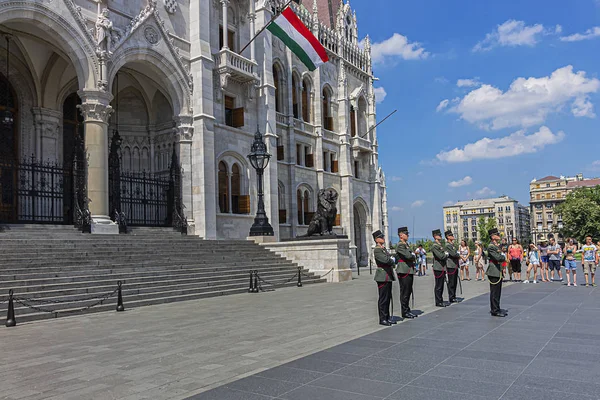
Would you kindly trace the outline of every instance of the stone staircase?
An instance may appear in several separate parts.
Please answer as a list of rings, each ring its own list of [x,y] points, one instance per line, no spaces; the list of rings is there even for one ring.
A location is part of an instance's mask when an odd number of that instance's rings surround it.
[[[261,278],[276,285],[261,284],[264,289],[296,285],[296,279],[288,280],[296,274],[298,265],[250,241],[242,240],[203,240],[197,237],[181,235],[171,229],[153,228],[135,228],[127,235],[97,235],[81,234],[72,227],[36,225],[2,225],[0,229],[0,302],[7,299],[9,289],[13,289],[15,297],[23,299],[26,304],[34,306],[41,310],[34,310],[15,301],[15,312],[18,323],[22,322],[90,312],[115,310],[117,299],[116,294],[88,310],[80,310],[99,301],[97,298],[112,292],[117,288],[117,282],[121,280],[125,308],[129,309],[141,306],[248,292],[250,270],[258,270]],[[303,284],[326,282],[304,269]],[[0,304],[0,321],[5,320],[7,302]]]

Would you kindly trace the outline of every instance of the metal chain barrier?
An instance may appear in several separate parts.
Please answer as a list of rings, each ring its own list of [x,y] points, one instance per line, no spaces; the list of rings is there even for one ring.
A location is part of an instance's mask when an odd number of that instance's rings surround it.
[[[289,279],[284,281],[280,283],[273,283],[265,280],[258,275],[258,277],[259,281],[268,285],[274,286],[278,285],[282,285],[290,282],[295,279],[298,275],[298,273],[297,273]]]
[[[44,312],[57,314],[63,311],[59,310],[54,310],[41,307],[36,305],[30,304],[31,301],[39,301],[45,304],[56,304],[72,302],[78,300],[73,300],[67,301],[63,300],[51,301],[40,301],[40,299],[31,299],[18,297],[14,297],[14,300],[18,303],[24,306],[39,312]],[[99,299],[96,302],[84,307],[74,311],[70,310],[72,312],[82,312],[101,304],[108,299],[114,296],[118,292],[119,288],[116,288],[113,292],[107,293],[100,297],[96,296],[87,300]]]
[[[325,274],[320,277],[321,279],[327,276],[334,271],[334,268],[331,269]],[[313,278],[311,276],[306,274],[303,272],[302,271],[302,275],[309,278]]]

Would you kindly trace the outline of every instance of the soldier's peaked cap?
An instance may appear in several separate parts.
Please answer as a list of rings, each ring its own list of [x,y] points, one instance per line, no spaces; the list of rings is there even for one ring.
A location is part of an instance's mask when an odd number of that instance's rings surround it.
[[[441,236],[441,230],[439,229],[434,230],[432,232],[432,236]]]
[[[401,227],[399,228],[398,229],[398,234],[404,233],[408,234],[409,232],[407,227]]]
[[[488,229],[488,234],[491,238],[492,235],[499,235],[499,232],[497,228],[493,228],[489,230]]]
[[[373,234],[372,234],[374,239],[380,238],[384,238],[385,236],[381,230],[376,230],[378,231],[373,232]]]
[[[454,236],[451,230],[447,230],[446,232],[445,230],[445,235],[446,237],[450,236]]]

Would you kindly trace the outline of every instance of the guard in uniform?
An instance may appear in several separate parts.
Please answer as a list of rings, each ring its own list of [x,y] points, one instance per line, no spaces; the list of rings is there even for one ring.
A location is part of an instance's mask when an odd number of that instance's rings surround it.
[[[460,254],[454,244],[455,239],[452,231],[449,230],[445,232],[446,239],[445,250],[448,254],[448,260],[447,258],[446,268],[448,280],[448,284],[449,300],[450,303],[458,303],[456,296],[456,290],[458,282],[458,270],[459,266]]]
[[[396,271],[398,278],[400,289],[400,300],[402,317],[411,319],[418,316],[411,312],[409,305],[409,301],[413,291],[413,278],[415,273],[416,261],[416,255],[410,249],[407,243],[409,233],[407,227],[402,227],[398,229],[398,233],[400,241],[397,245],[395,258],[397,262]]]
[[[503,277],[502,266],[506,259],[499,246],[498,241],[501,239],[497,228],[492,228],[488,233],[492,241],[488,247],[488,253],[489,265],[486,273],[490,284],[490,304],[491,308],[490,312],[492,316],[499,317],[505,317],[508,313],[504,310],[500,309],[500,301]]]
[[[390,304],[392,297],[392,282],[395,281],[394,272],[395,259],[390,254],[385,247],[385,236],[379,229],[373,233],[373,237],[377,245],[374,250],[374,256],[377,266],[374,279],[377,283],[379,292],[378,308],[379,312],[379,324],[386,326],[390,326],[397,322],[390,320]]]
[[[434,295],[435,299],[435,305],[438,307],[447,307],[443,300],[443,294],[446,270],[446,262],[449,255],[445,250],[441,243],[441,232],[438,228],[431,233],[435,241],[431,248],[434,257],[433,270],[435,281]]]

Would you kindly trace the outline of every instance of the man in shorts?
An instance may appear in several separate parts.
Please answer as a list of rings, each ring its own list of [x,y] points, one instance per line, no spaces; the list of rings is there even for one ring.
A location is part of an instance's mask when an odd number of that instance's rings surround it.
[[[561,254],[560,246],[556,242],[555,238],[552,236],[549,241],[550,241],[547,252],[548,258],[549,268],[551,272],[551,281],[563,281],[561,269],[561,259],[560,252]],[[555,279],[555,271],[559,272],[558,273],[558,279]]]
[[[596,287],[595,280],[595,274],[596,268],[598,261],[598,250],[596,246],[592,243],[592,238],[589,234],[586,238],[586,243],[582,246],[581,250],[582,254],[582,261],[585,280],[585,287],[590,286],[589,275],[591,271],[591,285]]]

